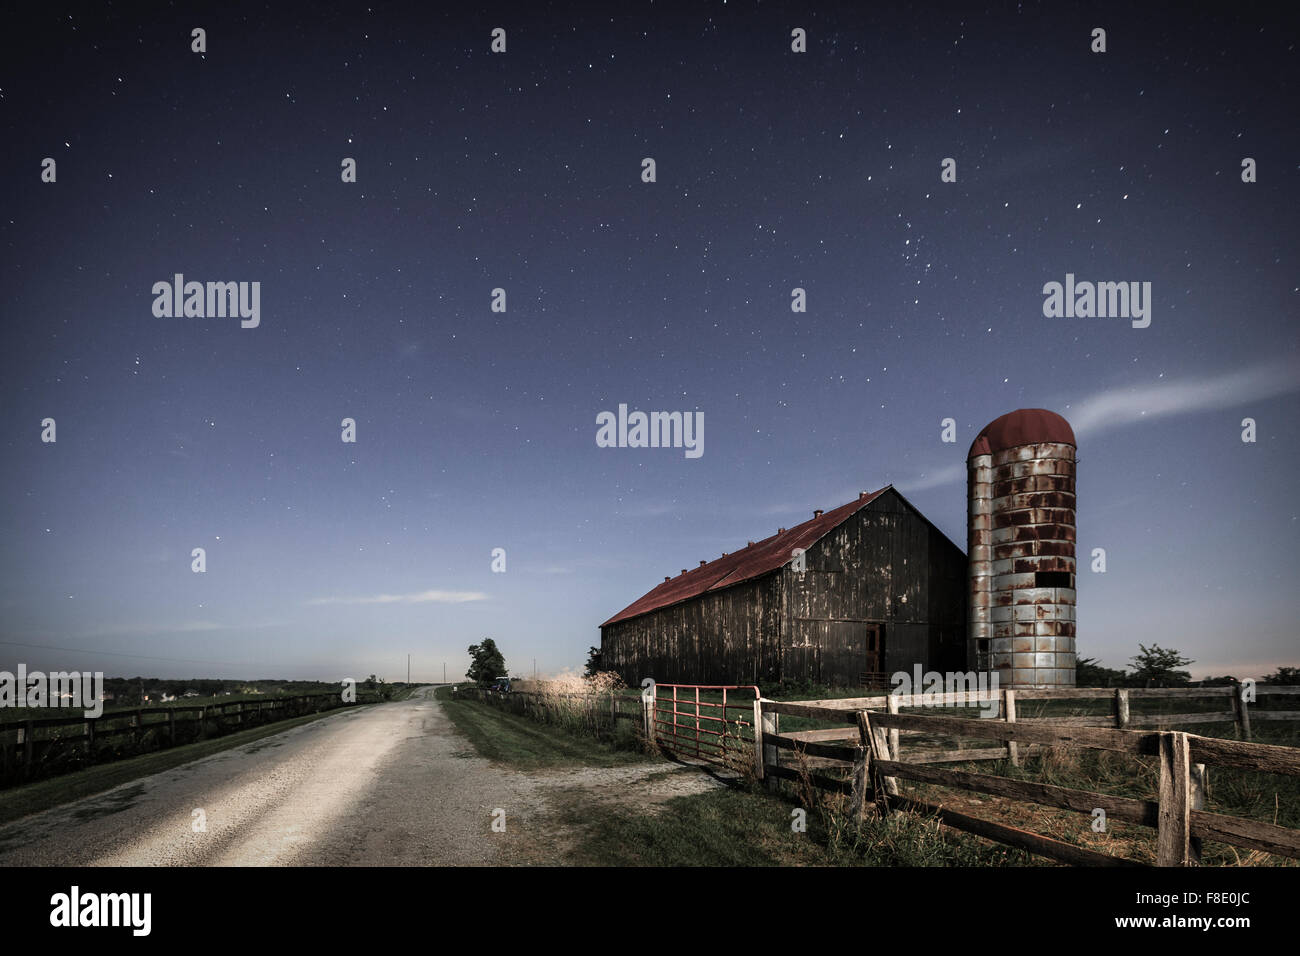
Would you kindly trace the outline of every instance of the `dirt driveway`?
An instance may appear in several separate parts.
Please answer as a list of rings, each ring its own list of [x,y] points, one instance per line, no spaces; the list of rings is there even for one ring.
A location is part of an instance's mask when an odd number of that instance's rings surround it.
[[[584,798],[621,801],[634,791],[638,802],[650,803],[720,785],[695,769],[658,761],[617,768],[520,772],[494,766],[476,754],[425,688],[410,700],[342,712],[0,827],[0,865],[144,866],[157,865],[482,865],[557,864],[576,835],[557,821],[554,807],[582,793]],[[504,811],[505,833],[492,831],[496,810]]]

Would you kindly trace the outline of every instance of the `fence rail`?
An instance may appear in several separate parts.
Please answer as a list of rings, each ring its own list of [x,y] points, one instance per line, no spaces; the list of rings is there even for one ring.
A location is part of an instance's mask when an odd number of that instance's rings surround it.
[[[187,736],[202,740],[211,730],[221,734],[237,728],[267,723],[346,706],[340,693],[322,693],[237,701],[221,704],[194,705],[109,711],[94,719],[83,716],[47,717],[0,722],[0,780],[7,784],[28,781],[39,766],[60,760],[82,764],[92,762],[113,742],[127,736],[137,748],[150,732],[160,748],[174,746]],[[357,703],[368,703],[379,699],[376,695],[359,694]]]
[[[1039,691],[1005,690],[967,694],[903,695],[828,701],[784,702],[760,698],[755,704],[755,763],[759,779],[803,781],[817,788],[849,795],[856,814],[873,801],[883,810],[908,809],[934,814],[946,825],[1063,862],[1079,865],[1128,866],[1138,863],[963,813],[899,793],[899,779],[959,789],[1086,814],[1101,808],[1111,818],[1157,830],[1156,865],[1196,865],[1205,839],[1300,859],[1300,830],[1204,810],[1207,765],[1300,777],[1300,748],[1207,737],[1183,731],[1130,729],[1127,703],[1132,697],[1177,698],[1220,695],[1222,688]],[[1068,747],[1094,749],[1158,758],[1159,791],[1154,800],[1136,799],[938,766],[943,763],[1006,758],[1018,764],[1024,747]],[[1040,718],[1016,721],[1016,702],[1027,699],[1061,699],[1072,697],[1109,697],[1115,702],[1113,714],[1099,725],[1094,718]],[[900,733],[1000,741],[999,747],[900,754]],[[898,712],[903,707],[991,703],[1000,703],[1000,720]],[[1233,721],[1242,737],[1250,736],[1249,710],[1230,687],[1235,703],[1230,713],[1207,715],[1158,715],[1161,724],[1204,716]],[[780,715],[850,726],[779,733]],[[1257,694],[1300,695],[1300,687],[1256,686]],[[828,767],[850,770],[848,779],[809,772]],[[782,765],[782,753],[797,756],[799,769]],[[1267,711],[1281,719],[1300,719],[1300,712]]]

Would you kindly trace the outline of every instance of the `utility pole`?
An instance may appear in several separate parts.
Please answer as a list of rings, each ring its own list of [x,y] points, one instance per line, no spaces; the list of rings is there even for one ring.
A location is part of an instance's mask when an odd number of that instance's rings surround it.
[[[445,685],[446,681],[446,665],[444,661],[443,666],[443,682]]]
[[[407,678],[406,682],[409,687],[410,681],[410,654],[408,654],[407,667]]]

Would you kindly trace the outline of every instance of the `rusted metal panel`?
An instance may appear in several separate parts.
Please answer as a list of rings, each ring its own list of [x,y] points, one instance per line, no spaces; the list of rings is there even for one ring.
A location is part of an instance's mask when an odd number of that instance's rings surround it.
[[[764,576],[777,570],[790,562],[797,551],[807,549],[855,512],[864,508],[889,488],[869,494],[864,492],[855,500],[828,512],[820,512],[812,519],[789,529],[780,529],[777,533],[712,561],[701,561],[699,565],[667,579],[604,623],[611,624],[696,598],[710,591],[716,591]]]
[[[1067,422],[1053,413],[1037,409],[1013,412],[996,420],[980,433],[968,458],[969,541],[968,625],[974,635],[975,610],[987,607],[990,630],[986,648],[977,647],[1007,686],[1053,686],[1073,683],[1075,654],[1075,439]],[[986,544],[992,546],[987,557],[974,549]]]

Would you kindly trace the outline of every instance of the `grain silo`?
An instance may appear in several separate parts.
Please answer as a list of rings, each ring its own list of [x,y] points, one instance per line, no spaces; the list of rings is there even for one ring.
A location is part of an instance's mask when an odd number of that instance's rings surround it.
[[[969,656],[979,670],[993,670],[1003,687],[1048,687],[1075,685],[1076,627],[1075,489],[1076,441],[1069,423],[1059,415],[1043,409],[1021,409],[1000,417],[984,428],[972,444],[968,459]]]

